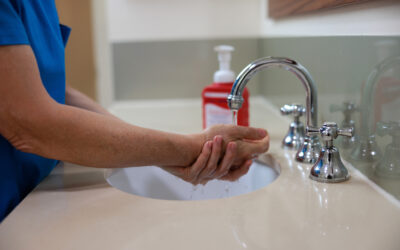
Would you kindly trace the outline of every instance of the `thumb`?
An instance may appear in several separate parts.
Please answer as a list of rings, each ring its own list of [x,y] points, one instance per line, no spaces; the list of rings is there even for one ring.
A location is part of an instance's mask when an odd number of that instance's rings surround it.
[[[242,126],[238,126],[235,128],[235,132],[234,132],[236,137],[241,139],[256,140],[260,140],[264,138],[268,135],[268,132],[264,129],[260,128],[246,127]]]

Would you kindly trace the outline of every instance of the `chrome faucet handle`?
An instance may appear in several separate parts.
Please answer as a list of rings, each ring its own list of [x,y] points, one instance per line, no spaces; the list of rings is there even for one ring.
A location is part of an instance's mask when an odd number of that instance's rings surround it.
[[[386,146],[384,156],[379,162],[376,167],[375,172],[378,176],[393,178],[400,178],[400,156],[399,158],[400,152],[400,122],[378,122],[376,131],[379,136],[383,136],[388,135],[392,136],[392,142]]]
[[[281,114],[284,115],[294,115],[292,116],[296,119],[298,119],[306,113],[306,108],[303,106],[299,104],[294,104],[290,105],[286,104],[280,108]]]
[[[310,135],[315,135],[320,134],[322,139],[325,143],[326,148],[327,147],[333,147],[333,140],[335,140],[339,135],[342,136],[352,137],[354,133],[354,129],[353,128],[349,128],[339,129],[336,123],[334,122],[325,122],[321,128],[316,128],[308,127],[306,132]]]
[[[323,141],[325,145],[321,150],[319,158],[312,168],[309,177],[313,180],[320,182],[332,183],[341,182],[347,180],[350,176],[347,169],[344,165],[341,159],[338,149],[333,145],[333,141],[339,136],[353,137],[354,132],[354,128],[349,128],[339,129],[335,122],[325,122],[321,128],[307,128],[307,134],[312,135],[320,134]]]
[[[290,124],[289,129],[287,133],[282,142],[282,146],[285,148],[293,149],[297,149],[301,146],[304,141],[304,124],[300,121],[300,117],[305,114],[306,110],[305,107],[299,104],[295,104],[289,105],[287,104],[280,108],[280,110],[282,115],[291,115],[295,118],[294,119]]]

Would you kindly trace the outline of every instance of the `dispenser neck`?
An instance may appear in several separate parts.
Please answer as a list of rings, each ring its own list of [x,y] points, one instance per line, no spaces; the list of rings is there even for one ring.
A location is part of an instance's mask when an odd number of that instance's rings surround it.
[[[214,48],[214,50],[218,53],[219,69],[219,70],[214,73],[214,83],[233,83],[235,80],[235,74],[230,68],[231,54],[234,49],[232,46],[225,45],[221,45]]]

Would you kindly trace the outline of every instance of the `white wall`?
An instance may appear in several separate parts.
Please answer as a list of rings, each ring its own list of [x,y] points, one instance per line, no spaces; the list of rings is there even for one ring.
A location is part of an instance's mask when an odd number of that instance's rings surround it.
[[[96,87],[96,92],[98,102],[105,107],[109,107],[113,102],[114,91],[113,78],[112,53],[110,44],[108,38],[108,23],[106,7],[106,0],[91,0],[92,10],[93,39],[94,43],[95,57]]]
[[[251,37],[260,35],[260,0],[107,0],[108,21],[109,37],[111,42],[153,40],[199,39],[235,37]]]
[[[105,0],[107,9],[109,38],[110,42],[194,39],[252,37],[301,36],[377,35],[400,35],[400,2],[376,1],[348,6],[330,10],[278,20],[274,20],[267,17],[268,0]]]
[[[110,44],[114,42],[163,40],[207,39],[224,38],[257,37],[312,36],[351,36],[360,35],[383,36],[400,36],[400,2],[390,3],[379,1],[349,6],[321,12],[284,19],[276,21],[267,17],[267,6],[268,0],[91,0],[94,7],[94,20],[97,61],[98,87],[98,98],[104,106],[113,102],[112,64]]]
[[[357,4],[338,8],[336,9],[309,14],[296,17],[286,18],[279,20],[275,20],[267,18],[267,4],[268,0],[260,0],[261,36],[266,37],[299,36],[353,36],[357,35],[376,36],[389,36],[400,35],[400,2],[377,1],[368,3]]]

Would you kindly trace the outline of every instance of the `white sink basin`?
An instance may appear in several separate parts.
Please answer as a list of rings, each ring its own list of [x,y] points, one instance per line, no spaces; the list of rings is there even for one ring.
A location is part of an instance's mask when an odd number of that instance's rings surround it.
[[[145,197],[157,199],[170,200],[201,200],[225,198],[248,193],[259,189],[266,186],[275,180],[279,174],[279,167],[272,157],[267,155],[260,160],[255,160],[247,174],[241,177],[238,181],[232,182],[215,180],[208,182],[205,186],[201,185],[194,186],[182,180],[155,166],[135,167],[111,170],[106,173],[106,179],[110,185],[125,192]]]

